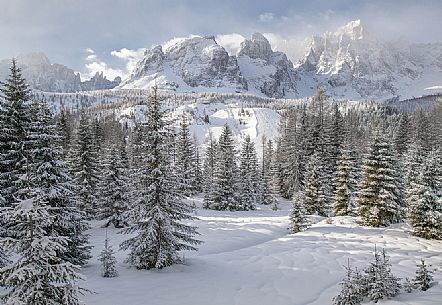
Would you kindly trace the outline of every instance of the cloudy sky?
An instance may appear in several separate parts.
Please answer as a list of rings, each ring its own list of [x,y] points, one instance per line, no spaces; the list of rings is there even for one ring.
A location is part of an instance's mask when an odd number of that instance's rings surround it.
[[[266,33],[274,47],[287,52],[291,58],[298,56],[300,42],[312,35],[334,30],[352,20],[360,19],[368,31],[383,39],[404,38],[414,42],[427,42],[442,41],[442,1],[438,0],[371,0],[215,0],[26,0],[0,0],[0,58],[6,58],[33,51],[44,51],[53,62],[62,63],[80,72],[85,76],[98,70],[104,70],[109,77],[125,73],[142,53],[142,48],[160,44],[174,37],[181,37],[193,34],[218,36],[219,41],[229,49],[234,49],[241,39],[256,31]]]

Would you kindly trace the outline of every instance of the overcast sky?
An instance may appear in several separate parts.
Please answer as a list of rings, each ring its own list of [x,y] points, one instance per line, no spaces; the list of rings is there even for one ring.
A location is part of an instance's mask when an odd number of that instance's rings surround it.
[[[427,42],[442,41],[442,1],[438,0],[382,0],[376,1],[360,0],[215,0],[84,0],[0,0],[0,58],[9,58],[18,54],[34,51],[44,51],[52,61],[64,64],[83,73],[91,73],[95,70],[105,69],[109,77],[125,72],[127,64],[131,65],[133,60],[143,52],[139,49],[162,43],[174,37],[188,36],[189,34],[206,35],[228,35],[219,37],[225,45],[234,44],[242,36],[247,37],[255,31],[267,33],[275,47],[296,49],[296,43],[313,34],[320,34],[327,30],[332,31],[352,20],[360,19],[368,31],[383,39],[394,39],[402,37],[414,42]],[[297,55],[294,50],[292,56]],[[285,39],[286,45],[282,45]]]

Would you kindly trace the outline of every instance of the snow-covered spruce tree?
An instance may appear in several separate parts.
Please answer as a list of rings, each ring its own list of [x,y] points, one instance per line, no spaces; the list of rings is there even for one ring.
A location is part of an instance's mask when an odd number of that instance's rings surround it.
[[[127,164],[125,164],[125,160],[123,159],[125,155],[124,147],[116,147],[116,144],[112,144],[108,143],[108,149],[104,148],[105,156],[104,160],[102,163],[102,178],[98,186],[100,195],[99,204],[100,208],[99,215],[99,219],[106,219],[105,228],[112,224],[116,228],[122,228],[128,225],[125,215],[129,207],[130,197],[129,189],[130,190]]]
[[[257,202],[257,195],[260,190],[256,180],[258,175],[258,168],[256,152],[254,144],[252,143],[249,135],[247,135],[242,145],[240,156],[240,166],[239,171],[240,175],[239,200],[243,210],[250,210],[254,209]]]
[[[380,300],[387,298],[391,298],[395,296],[399,293],[401,287],[400,283],[400,279],[392,274],[391,269],[391,265],[386,255],[385,250],[379,251],[375,248],[374,255],[374,261],[370,263],[368,267],[363,271],[365,272],[363,281],[364,285],[362,288],[363,294],[376,303]]]
[[[57,254],[67,252],[67,238],[51,234],[47,229],[51,227],[54,217],[49,213],[50,207],[45,204],[46,196],[41,197],[39,193],[30,192],[29,199],[20,201],[6,211],[4,215],[7,220],[12,220],[13,230],[17,233],[15,237],[2,238],[0,242],[8,251],[18,253],[18,259],[0,270],[0,281],[6,289],[5,294],[0,296],[0,300],[6,304],[47,304],[51,305],[68,304],[81,304],[79,296],[83,291],[76,283],[83,277],[78,273],[79,267],[62,260]]]
[[[105,243],[104,248],[101,252],[99,256],[99,261],[101,262],[102,274],[103,277],[116,277],[118,276],[118,272],[116,268],[116,264],[117,262],[115,256],[114,251],[112,247],[109,243],[109,239],[106,231]]]
[[[274,164],[273,153],[274,155],[273,146],[273,142],[269,139],[268,142],[264,136],[262,140],[263,150],[263,156],[261,173],[260,186],[260,203],[265,205],[269,205],[277,208],[277,203],[275,193],[276,176],[274,176]]]
[[[180,124],[180,128],[177,139],[176,144],[176,174],[178,182],[177,188],[180,193],[184,196],[189,196],[195,193],[196,185],[195,169],[196,163],[195,151],[193,142],[189,131],[189,127],[185,116],[183,116]]]
[[[26,183],[22,186],[27,193],[27,187],[31,186],[39,191],[40,200],[50,207],[48,211],[52,218],[51,226],[46,229],[52,235],[66,238],[65,252],[58,252],[57,255],[63,261],[68,261],[76,265],[85,265],[91,256],[90,251],[91,247],[88,244],[88,235],[84,233],[89,227],[85,220],[85,214],[78,209],[78,203],[75,194],[75,186],[69,173],[66,163],[62,160],[63,156],[63,150],[61,144],[62,137],[60,137],[51,113],[44,103],[36,103],[31,106],[36,110],[36,115],[31,125],[27,145],[31,156],[28,161],[29,173]]]
[[[160,101],[157,95],[157,90],[154,86],[148,106],[147,121],[141,149],[145,151],[144,156],[137,173],[142,179],[137,192],[133,208],[129,214],[133,224],[122,232],[129,234],[137,234],[121,244],[121,248],[130,251],[126,262],[138,269],[162,268],[180,262],[179,251],[184,250],[194,250],[200,242],[192,237],[197,234],[196,227],[186,225],[181,221],[193,219],[189,214],[191,210],[189,206],[182,202],[173,185],[174,181],[170,174],[169,158],[167,150],[168,144],[168,136]]]
[[[422,259],[421,258],[421,263],[417,265],[418,269],[416,271],[416,275],[414,281],[414,286],[423,291],[425,291],[429,289],[431,284],[433,280],[433,276],[432,275],[433,271],[432,271],[427,268],[432,266],[428,266],[426,265],[424,260]]]
[[[328,209],[327,202],[324,189],[324,182],[322,161],[319,153],[314,153],[310,158],[307,171],[304,191],[305,198],[304,200],[307,214],[317,214],[321,216],[328,216]]]
[[[290,233],[297,233],[305,230],[310,225],[306,216],[306,211],[304,205],[304,195],[301,191],[293,194],[292,205],[289,217],[290,223],[289,229]]]
[[[209,130],[209,136],[208,136],[206,148],[204,156],[203,169],[203,183],[204,201],[204,205],[203,203],[204,208],[209,208],[213,202],[213,196],[215,173],[215,168],[217,162],[217,158],[216,153],[218,149],[216,140],[213,138],[213,134]]]
[[[350,266],[349,261],[347,266],[345,266],[346,272],[346,277],[340,282],[341,289],[338,295],[333,298],[333,305],[358,305],[362,303],[363,298],[359,284],[357,279],[355,273]]]
[[[201,161],[200,148],[197,141],[196,135],[194,135],[193,138],[194,155],[195,159],[195,166],[193,167],[194,185],[194,191],[198,193],[199,193],[203,191],[203,177],[202,166]]]
[[[70,151],[69,162],[76,183],[79,187],[78,189],[79,205],[80,209],[86,213],[88,218],[95,218],[97,210],[97,199],[95,195],[96,190],[99,179],[99,163],[97,147],[93,142],[93,131],[86,113],[82,110],[80,117],[79,125],[76,133],[74,142]]]
[[[409,146],[411,142],[412,132],[410,126],[411,128],[411,123],[409,117],[407,113],[402,113],[401,116],[397,130],[394,137],[394,147],[396,155],[400,158],[402,158],[407,153],[408,149]]]
[[[0,115],[0,206],[10,206],[15,200],[19,179],[25,172],[25,163],[30,154],[26,151],[27,147],[26,144],[30,121],[33,117],[29,107],[30,102],[29,99],[30,90],[21,74],[21,70],[17,65],[16,61],[13,59],[8,79],[4,82],[1,82]]]
[[[232,211],[241,210],[245,207],[240,204],[238,196],[238,182],[235,146],[232,132],[229,126],[225,124],[221,135],[218,142],[217,159],[215,167],[213,192],[212,195],[212,202],[209,206],[210,209],[221,210],[228,210]]]
[[[354,153],[350,148],[348,144],[344,144],[344,146],[341,150],[340,157],[337,163],[337,169],[335,173],[334,184],[335,184],[334,203],[334,215],[337,216],[353,215],[355,212],[355,206],[356,178],[357,174],[356,163]]]
[[[61,142],[63,147],[63,157],[66,158],[70,148],[70,142],[71,144],[73,130],[72,129],[72,119],[70,114],[68,110],[63,108],[57,118],[57,126],[58,132],[62,140]]]
[[[376,132],[369,148],[369,152],[365,158],[362,168],[362,180],[359,187],[358,201],[359,207],[359,215],[361,216],[363,224],[376,227],[389,225],[400,220],[400,216],[402,212],[402,194],[400,193],[401,187],[395,166],[394,156],[392,152],[391,145],[378,130]]]
[[[416,182],[412,182],[407,192],[408,214],[408,220],[411,227],[412,234],[416,236],[428,239],[442,239],[442,197],[440,191],[440,183],[442,180],[442,169],[438,161],[439,155],[434,151],[429,153],[428,157],[419,171],[415,173],[418,175]]]

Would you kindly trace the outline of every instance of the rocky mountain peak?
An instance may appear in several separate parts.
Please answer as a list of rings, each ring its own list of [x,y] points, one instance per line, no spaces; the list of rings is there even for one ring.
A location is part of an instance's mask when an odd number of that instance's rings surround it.
[[[246,55],[253,59],[269,59],[269,58],[273,52],[270,44],[268,40],[260,33],[253,33],[250,40],[244,40],[241,44],[237,54],[238,57],[242,55]]]

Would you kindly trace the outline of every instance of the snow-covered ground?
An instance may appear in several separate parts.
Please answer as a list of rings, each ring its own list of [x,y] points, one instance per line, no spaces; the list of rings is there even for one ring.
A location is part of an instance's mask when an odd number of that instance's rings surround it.
[[[330,225],[324,219],[313,218],[314,225],[305,232],[294,234],[287,234],[289,202],[281,202],[281,210],[275,212],[265,207],[256,211],[242,212],[222,212],[197,209],[195,214],[200,218],[194,222],[199,226],[200,238],[204,243],[198,252],[184,253],[185,263],[160,270],[141,271],[129,268],[124,262],[125,252],[117,251],[119,278],[101,278],[97,256],[103,247],[106,229],[101,228],[99,223],[94,223],[90,232],[94,257],[82,271],[88,278],[82,285],[96,293],[84,297],[86,304],[97,305],[210,305],[294,305],[309,304],[326,305],[332,303],[332,298],[339,292],[339,283],[345,274],[344,267],[348,258],[353,266],[363,269],[372,258],[373,246],[385,247],[393,265],[393,272],[400,277],[414,277],[415,265],[421,257],[438,270],[434,274],[436,284],[426,292],[401,293],[396,299],[379,303],[387,305],[405,304],[410,305],[442,305],[442,242],[425,240],[410,236],[406,231],[406,225],[398,225],[387,228],[371,228],[359,226],[353,217],[335,217]],[[110,228],[107,232],[116,251],[118,244],[127,237]],[[201,198],[191,199],[197,206],[201,206]]]

